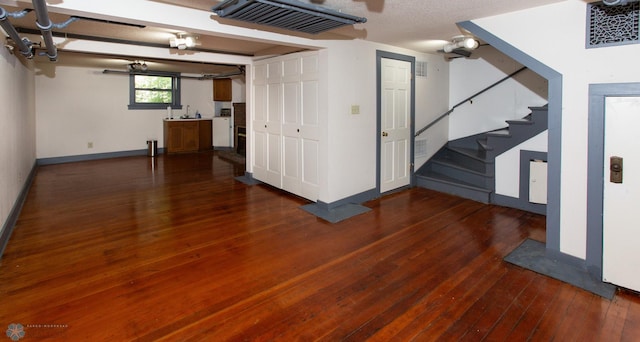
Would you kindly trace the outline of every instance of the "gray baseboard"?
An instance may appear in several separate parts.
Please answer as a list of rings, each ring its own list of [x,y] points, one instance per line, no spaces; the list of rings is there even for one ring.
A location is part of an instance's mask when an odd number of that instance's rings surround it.
[[[0,235],[0,258],[1,258],[8,243],[25,201],[34,179],[38,165],[35,161],[31,170],[9,214],[7,219],[4,223]]]
[[[80,155],[66,156],[61,157],[41,158],[37,160],[37,165],[48,165],[75,162],[105,159],[122,157],[139,156],[147,156],[147,149],[143,149],[141,150],[136,150],[122,151],[101,153]],[[164,153],[164,148],[158,148],[158,155]]]

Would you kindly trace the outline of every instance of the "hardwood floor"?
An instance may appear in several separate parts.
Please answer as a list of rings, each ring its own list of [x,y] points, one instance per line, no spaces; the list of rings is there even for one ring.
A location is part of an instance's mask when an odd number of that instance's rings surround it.
[[[503,262],[502,258],[527,238],[544,240],[544,217],[517,210],[481,204],[419,188],[403,191],[364,204],[374,210],[333,225],[299,209],[307,201],[262,185],[248,186],[232,179],[245,170],[208,153],[156,157],[133,157],[40,167],[7,249],[0,262],[0,327],[19,322],[24,328],[24,341],[36,338],[103,341],[208,340],[290,341],[295,340],[351,341],[462,340],[520,341],[527,340],[623,341],[640,339],[640,296],[620,291],[612,302],[571,286]]]

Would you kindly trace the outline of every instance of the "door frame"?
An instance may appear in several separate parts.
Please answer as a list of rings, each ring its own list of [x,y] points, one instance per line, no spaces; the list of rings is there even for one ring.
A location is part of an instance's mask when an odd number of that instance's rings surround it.
[[[603,255],[603,234],[604,174],[605,108],[605,101],[606,97],[640,96],[640,83],[611,83],[609,84],[590,84],[589,90],[588,137],[587,204],[586,264],[589,274],[602,281]]]
[[[381,194],[381,161],[380,157],[381,153],[382,115],[382,105],[381,101],[382,97],[381,89],[382,81],[382,59],[392,59],[402,61],[409,62],[411,66],[411,78],[410,107],[410,170],[410,178],[408,187],[413,187],[415,183],[414,166],[415,117],[415,69],[416,57],[384,51],[376,50],[376,104],[377,110],[376,133],[376,194],[379,198]]]

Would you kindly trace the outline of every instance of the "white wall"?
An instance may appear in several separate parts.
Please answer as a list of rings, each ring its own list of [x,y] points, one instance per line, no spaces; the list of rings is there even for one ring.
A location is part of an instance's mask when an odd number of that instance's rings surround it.
[[[520,181],[520,151],[525,150],[541,152],[547,152],[548,131],[543,132],[496,157],[495,162],[495,193],[500,195],[519,198]],[[523,181],[528,182],[528,180]]]
[[[377,119],[376,96],[376,50],[414,56],[419,60],[428,62],[428,79],[416,80],[416,129],[420,128],[447,109],[448,99],[448,66],[441,55],[422,54],[389,46],[357,40],[332,42],[328,51],[328,119],[328,185],[326,196],[320,200],[330,203],[355,194],[376,188],[376,143],[377,139],[376,126]],[[446,133],[439,132],[435,129],[425,133],[420,137],[428,139],[428,147],[435,151],[446,142]],[[351,114],[351,105],[360,105],[360,114],[355,115]]]
[[[146,149],[147,139],[158,139],[158,147],[163,147],[163,130],[162,121],[166,114],[166,110],[129,110],[129,76],[120,74],[103,74],[101,69],[59,66],[48,61],[37,64],[40,69],[55,68],[54,72],[49,71],[36,76],[37,158],[45,158]],[[192,79],[182,79],[181,89],[183,110],[174,110],[174,117],[186,113],[186,105],[190,105],[192,115],[197,110],[205,117],[213,117],[212,80],[201,81]],[[88,147],[89,142],[93,142],[93,148]]]
[[[427,62],[427,77],[416,77],[415,81],[416,85],[416,109],[415,126],[416,132],[429,124],[448,109],[449,96],[448,92],[450,80],[450,64],[441,55],[425,54],[415,56],[417,60]],[[426,140],[427,150],[425,154],[421,155],[415,155],[415,170],[417,170],[443,146],[448,142],[449,119],[445,118],[415,138],[417,140]]]
[[[236,76],[232,78],[232,102],[237,103],[246,102],[246,81],[244,76]]]
[[[321,147],[319,161],[320,186],[318,200],[327,203],[332,203],[376,188],[377,98],[376,50],[407,55],[428,63],[428,78],[416,78],[416,129],[422,127],[446,110],[448,101],[448,65],[440,55],[423,54],[359,40],[345,42],[341,41],[331,42],[330,47],[319,51],[320,69],[320,100],[319,109],[322,116]],[[419,137],[428,141],[428,153],[415,162],[422,163],[447,142],[446,119],[443,124],[434,127]],[[351,114],[351,105],[360,106],[360,114]],[[254,106],[249,99],[248,108]],[[248,73],[247,79],[253,79]]]
[[[640,72],[636,56],[640,56],[640,44],[591,49],[585,49],[586,2],[579,0],[569,0],[564,2],[477,20],[473,20],[476,24],[563,75],[561,170],[560,248],[561,252],[580,258],[585,258],[586,252],[587,176],[588,84],[600,83],[639,82]],[[633,213],[629,213],[628,222],[634,222]]]
[[[501,128],[506,127],[505,120],[519,119],[530,113],[528,106],[540,106],[547,103],[547,81],[530,70],[526,70],[511,78],[457,108],[449,117],[449,140],[453,140],[468,136]],[[450,61],[449,108],[450,108],[474,94],[522,67],[523,66],[490,46],[482,46],[472,53],[472,58],[460,58]]]
[[[3,227],[21,191],[34,164],[36,156],[35,151],[35,91],[32,61],[25,61],[20,57],[9,54],[8,50],[0,47],[0,102],[3,106],[0,128],[0,219]]]

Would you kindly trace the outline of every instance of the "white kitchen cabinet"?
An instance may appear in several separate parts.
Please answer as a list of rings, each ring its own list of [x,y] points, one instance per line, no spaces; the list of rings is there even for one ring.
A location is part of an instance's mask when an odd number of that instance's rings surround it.
[[[214,147],[231,147],[231,136],[232,124],[231,117],[213,117],[213,134],[212,141]]]

